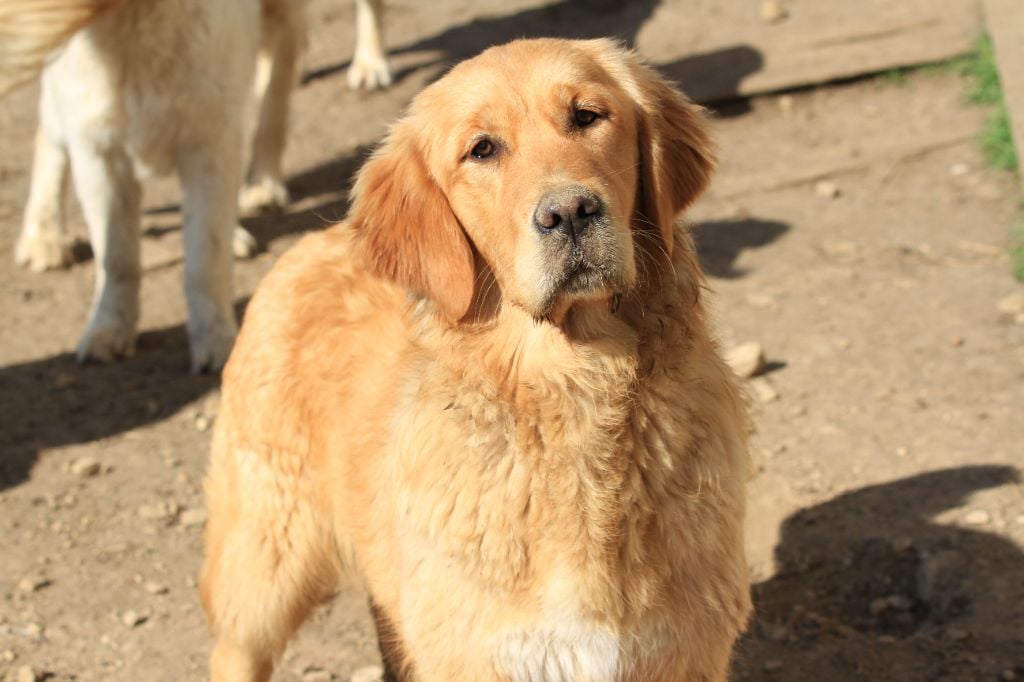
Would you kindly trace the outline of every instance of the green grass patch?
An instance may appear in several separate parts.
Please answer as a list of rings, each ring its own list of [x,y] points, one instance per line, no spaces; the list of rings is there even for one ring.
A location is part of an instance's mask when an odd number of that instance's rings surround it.
[[[993,108],[980,135],[980,141],[987,163],[994,168],[1007,171],[1016,171],[1018,167],[1018,160],[1012,137],[1009,114],[1004,101],[993,45],[990,37],[986,34],[978,40],[973,54],[959,61],[957,70],[968,79],[968,100],[975,104]]]
[[[991,105],[1003,103],[1003,96],[992,42],[989,34],[984,34],[977,40],[974,53],[958,60],[959,72],[968,78],[969,83],[968,98],[972,103],[983,105]]]
[[[1005,106],[1000,105],[991,113],[981,134],[980,139],[986,161],[994,168],[1006,171],[1017,171],[1018,161],[1016,151],[1012,137],[1009,114]]]
[[[991,109],[985,125],[978,138],[986,163],[994,169],[1011,172],[1019,172],[1019,159],[1013,141],[1009,113],[1004,100],[993,44],[990,35],[984,34],[978,40],[972,53],[946,61],[912,67],[893,68],[878,74],[877,81],[880,86],[903,86],[912,74],[934,77],[953,73],[963,77],[967,85],[967,99],[970,103]],[[1015,277],[1024,283],[1024,199],[1022,199],[1016,225],[1011,236],[1010,254]]]
[[[878,79],[879,83],[885,86],[901,86],[906,84],[908,75],[910,68],[901,68],[892,68],[879,74]]]
[[[1015,277],[1019,281],[1024,282],[1024,207],[1018,213],[1018,219],[1017,226],[1011,238],[1010,256]]]
[[[992,39],[987,34],[978,39],[974,53],[957,61],[957,71],[967,78],[969,102],[992,108],[979,138],[986,162],[995,169],[1017,173],[1019,161],[1012,137],[1009,113],[1004,100]],[[1018,212],[1017,224],[1011,236],[1010,256],[1014,275],[1018,281],[1024,282],[1024,200]]]

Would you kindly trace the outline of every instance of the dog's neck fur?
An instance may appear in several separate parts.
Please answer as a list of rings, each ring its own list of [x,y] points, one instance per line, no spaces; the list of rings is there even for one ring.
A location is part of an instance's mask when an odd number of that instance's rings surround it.
[[[659,253],[639,268],[646,275],[613,308],[608,301],[581,301],[573,304],[557,323],[547,319],[537,319],[520,307],[500,299],[483,303],[491,310],[472,322],[452,325],[438,315],[433,305],[425,301],[419,311],[420,337],[438,362],[464,367],[464,357],[482,358],[476,378],[493,386],[503,399],[518,402],[532,398],[543,402],[554,391],[572,381],[581,390],[572,393],[617,400],[632,394],[639,376],[651,373],[669,334],[705,334],[700,292],[703,284],[692,241],[686,232],[680,232],[672,262]]]

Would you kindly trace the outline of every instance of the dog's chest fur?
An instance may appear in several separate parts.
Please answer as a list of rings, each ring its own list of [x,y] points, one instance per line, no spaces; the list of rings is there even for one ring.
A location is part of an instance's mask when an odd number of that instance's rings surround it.
[[[411,391],[397,431],[404,478],[398,512],[406,541],[434,557],[423,564],[460,574],[477,602],[493,600],[492,611],[480,615],[483,630],[488,632],[495,666],[512,680],[617,680],[623,673],[621,659],[637,661],[639,648],[657,647],[652,634],[662,629],[656,610],[679,559],[671,554],[686,520],[685,501],[706,483],[698,461],[685,458],[698,437],[692,405],[675,402],[679,368],[641,367],[644,355],[637,339],[597,348],[568,348],[562,338],[543,338],[539,331],[507,356],[507,366],[490,366],[485,352],[479,376],[446,376],[443,364],[433,365]],[[684,358],[687,341],[682,329],[672,328],[669,335],[674,356],[661,346],[655,356]],[[502,374],[514,381],[493,380]]]

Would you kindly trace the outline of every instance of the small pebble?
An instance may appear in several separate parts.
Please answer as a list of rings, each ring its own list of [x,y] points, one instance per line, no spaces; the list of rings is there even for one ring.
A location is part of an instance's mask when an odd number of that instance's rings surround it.
[[[131,610],[127,610],[121,616],[121,620],[124,625],[131,628],[137,627],[142,624],[148,619],[147,615]]]
[[[872,600],[869,606],[869,611],[871,615],[877,617],[887,612],[890,608],[890,604],[888,599],[884,597],[880,597]]]
[[[350,682],[379,682],[383,679],[384,673],[382,667],[378,665],[369,665],[358,669],[351,675]]]
[[[906,446],[901,446],[896,449],[895,454],[899,457],[905,457],[909,454],[909,450]]]
[[[144,583],[143,587],[146,592],[150,594],[159,595],[165,594],[169,592],[169,588],[165,585],[150,581]]]
[[[765,672],[772,673],[780,672],[783,667],[782,661],[776,659],[772,659],[765,662],[763,666]]]
[[[740,378],[749,378],[755,376],[764,370],[766,365],[763,347],[758,342],[748,342],[738,345],[727,352],[725,358],[726,362]]]
[[[999,678],[1005,682],[1012,682],[1017,681],[1019,677],[1016,672],[1012,669],[1007,669],[1002,671]]]
[[[203,508],[191,508],[185,510],[180,514],[179,521],[182,526],[189,527],[205,524],[207,517],[207,511]]]
[[[142,519],[154,521],[173,522],[177,517],[180,511],[180,506],[172,500],[166,500],[144,505],[138,509],[138,514]]]
[[[305,669],[302,674],[302,678],[304,682],[331,682],[333,676],[330,672],[314,666],[310,666]]]
[[[97,476],[101,473],[101,465],[97,460],[91,457],[82,457],[73,461],[70,467],[71,473],[81,478],[89,478]]]
[[[7,649],[0,653],[0,660],[6,663],[10,663],[17,659],[17,654],[13,650]]]
[[[777,23],[785,19],[787,15],[786,11],[777,0],[763,0],[760,6],[760,17],[763,22],[772,24]]]
[[[907,551],[913,547],[913,539],[907,536],[901,536],[893,539],[892,546],[893,550],[900,553]]]
[[[965,163],[955,163],[950,168],[950,175],[954,177],[959,177],[968,174],[970,171],[970,166]]]
[[[815,183],[814,188],[815,194],[823,198],[833,199],[839,197],[841,193],[839,185],[833,181],[829,180],[821,180]]]
[[[20,580],[18,584],[18,587],[21,591],[29,593],[36,592],[50,585],[51,581],[45,576],[37,574],[33,574],[25,577]]]
[[[842,259],[849,259],[858,255],[858,246],[855,242],[846,240],[825,240],[819,244],[819,248],[824,254],[833,258]],[[824,305],[829,305],[828,299],[820,302]]]

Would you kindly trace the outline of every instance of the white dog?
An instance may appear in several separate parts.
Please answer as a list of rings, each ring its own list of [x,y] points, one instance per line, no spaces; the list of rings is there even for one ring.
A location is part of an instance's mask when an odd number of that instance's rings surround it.
[[[70,263],[70,245],[61,210],[68,162],[95,254],[96,290],[88,326],[76,350],[77,358],[107,361],[132,354],[139,312],[141,179],[151,174],[177,172],[183,189],[186,294],[188,305],[188,328],[193,371],[220,368],[226,360],[237,332],[232,293],[232,252],[247,256],[256,243],[236,222],[239,198],[244,208],[282,206],[288,199],[281,171],[289,99],[305,37],[305,0],[6,0],[0,8],[0,91],[34,72],[54,49],[64,45],[43,71],[40,116],[29,197],[15,261],[38,271]],[[356,87],[385,86],[391,81],[380,38],[381,0],[356,0],[358,39],[348,82]],[[260,69],[256,84],[262,95],[246,185],[240,192],[243,169],[243,114],[258,55]]]

